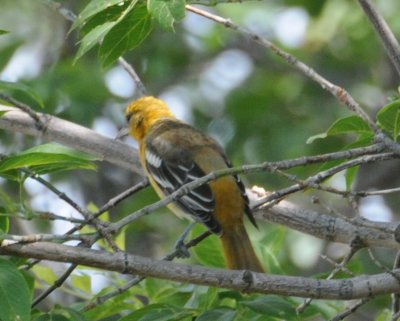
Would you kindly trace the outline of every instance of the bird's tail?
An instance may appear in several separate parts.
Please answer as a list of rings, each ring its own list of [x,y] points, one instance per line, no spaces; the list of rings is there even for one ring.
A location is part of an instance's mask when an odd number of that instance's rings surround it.
[[[224,229],[222,236],[220,237],[224,252],[226,265],[229,268],[235,270],[250,270],[256,272],[264,272],[264,268],[256,255],[244,226],[243,224],[240,224],[233,229]]]

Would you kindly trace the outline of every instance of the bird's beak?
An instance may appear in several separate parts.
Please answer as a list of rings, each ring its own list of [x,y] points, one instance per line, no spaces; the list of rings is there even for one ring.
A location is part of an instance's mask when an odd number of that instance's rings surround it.
[[[124,138],[129,135],[129,129],[126,125],[126,127],[122,127],[115,138],[117,140],[122,140]]]

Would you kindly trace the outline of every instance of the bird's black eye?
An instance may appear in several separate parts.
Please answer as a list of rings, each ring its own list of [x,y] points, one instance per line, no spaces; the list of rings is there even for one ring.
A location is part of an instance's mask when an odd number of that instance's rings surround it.
[[[132,115],[132,113],[130,113],[126,114],[125,118],[126,116],[126,120],[129,124],[131,118],[132,118],[133,113]]]

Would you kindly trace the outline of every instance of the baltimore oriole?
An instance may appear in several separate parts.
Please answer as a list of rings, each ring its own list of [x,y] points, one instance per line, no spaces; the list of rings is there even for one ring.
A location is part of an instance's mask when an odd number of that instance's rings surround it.
[[[125,115],[129,125],[129,133],[139,142],[141,162],[151,184],[160,197],[164,197],[185,184],[216,170],[232,167],[223,150],[214,140],[192,127],[176,119],[165,103],[161,100],[148,96],[139,99],[130,104],[126,109]],[[247,215],[251,222],[256,226],[255,220],[251,212],[244,185],[236,174],[219,178],[193,190],[169,206],[179,217],[183,213],[191,216],[195,221],[203,223],[210,231],[220,236],[224,252],[227,267],[234,269],[245,269],[260,272],[264,270],[253,249],[243,223],[243,214]]]

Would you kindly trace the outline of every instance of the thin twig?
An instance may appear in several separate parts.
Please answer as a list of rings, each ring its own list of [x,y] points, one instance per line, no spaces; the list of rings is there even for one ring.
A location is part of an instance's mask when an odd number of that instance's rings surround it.
[[[0,216],[12,217],[24,220],[28,220],[29,221],[33,219],[43,220],[50,221],[58,221],[56,220],[66,221],[74,224],[76,223],[80,224],[85,222],[84,219],[77,218],[73,217],[67,217],[59,215],[56,214],[51,212],[45,211],[44,212],[38,211],[34,211],[36,212],[31,212],[27,215],[23,213],[19,212],[12,213],[0,214]]]
[[[92,309],[110,299],[120,294],[125,292],[145,279],[145,276],[137,276],[127,282],[127,283],[113,291],[102,296],[96,298],[95,302],[92,302],[85,306],[84,310],[86,311]],[[196,245],[206,238],[211,235],[211,232],[207,231],[186,243],[184,246],[188,249]],[[171,261],[178,256],[179,250],[175,250],[171,253],[166,255],[162,260]]]
[[[82,214],[88,224],[93,224],[102,236],[110,245],[115,251],[119,251],[118,247],[112,239],[111,235],[106,231],[104,227],[104,223],[96,218],[91,211],[87,210],[87,209],[80,206],[63,192],[59,190],[53,185],[41,177],[37,174],[25,168],[19,170],[24,173],[29,177],[39,182],[56,195],[63,200],[73,208],[81,214]],[[72,234],[67,232],[66,234],[68,235]]]
[[[397,71],[398,75],[400,75],[400,46],[395,36],[390,28],[384,19],[374,6],[370,0],[358,0],[359,3],[370,22],[374,28],[380,39],[392,63],[395,67]]]
[[[400,312],[395,313],[393,314],[391,319],[389,320],[392,321],[398,321],[400,318]]]
[[[106,211],[107,211],[129,196],[139,191],[148,185],[147,178],[141,182],[137,184],[118,195],[111,199],[96,212],[92,214],[92,218],[87,220],[79,225],[72,228],[64,234],[69,235],[81,229],[99,216]],[[77,264],[72,264],[53,284],[44,291],[32,302],[32,308],[42,301],[54,291],[62,285],[75,269],[77,266]],[[94,244],[95,240],[94,241],[81,243],[79,246],[84,246],[89,247]],[[39,262],[39,259],[29,265],[31,266]]]
[[[35,298],[33,300],[31,306],[33,308],[36,306],[46,298],[53,292],[58,288],[61,287],[78,265],[79,264],[71,264],[61,277],[60,277],[49,287]]]
[[[352,96],[343,88],[331,82],[315,71],[315,70],[298,59],[261,36],[235,24],[230,20],[189,5],[185,5],[187,10],[223,25],[228,28],[237,32],[243,36],[248,38],[254,41],[260,45],[268,49],[275,54],[283,59],[307,77],[320,85],[322,89],[326,90],[334,96],[340,103],[345,105],[350,110],[364,120],[375,134],[375,137],[377,141],[383,142],[386,147],[391,149],[395,153],[400,155],[400,144],[396,143],[381,131],[377,125]],[[396,59],[399,59],[397,50],[396,55]]]
[[[92,215],[96,218],[102,214],[103,213],[113,208],[122,201],[134,194],[145,188],[149,186],[149,182],[147,178],[146,178],[118,195],[112,198],[97,211]]]
[[[1,246],[6,246],[11,244],[20,243],[30,243],[42,241],[52,242],[64,242],[73,240],[77,240],[86,242],[97,234],[91,232],[90,234],[68,235],[44,234],[17,235],[9,234],[2,234],[2,239],[0,242]]]
[[[37,181],[47,188],[77,211],[84,216],[87,224],[91,223],[94,224],[97,230],[106,241],[110,244],[111,248],[115,251],[121,251],[112,239],[110,234],[104,230],[104,224],[94,216],[92,212],[80,206],[74,201],[64,193],[59,190],[53,185],[35,173],[25,168],[19,170],[29,177]],[[48,288],[33,301],[32,306],[36,305],[43,300],[56,289],[61,286],[68,277],[76,267],[76,265],[71,265],[68,269],[53,285]],[[66,238],[71,236],[77,230],[74,228],[65,233],[64,236],[62,236]],[[96,238],[88,242],[87,241],[79,243],[82,246],[86,246],[86,244],[93,245],[98,238]],[[39,262],[39,260],[36,260],[30,264],[30,268],[31,267]]]
[[[393,293],[392,296],[392,307],[393,315],[395,315],[400,312],[400,302],[399,293]],[[396,257],[393,264],[393,268],[395,269],[400,267],[400,252],[397,252]]]
[[[93,213],[93,218],[96,218],[113,207],[121,201],[127,197],[140,190],[148,185],[148,181],[147,180],[143,180],[143,181],[135,185],[127,190],[116,196],[110,200],[104,205],[95,213]],[[80,222],[80,225],[75,226],[68,230],[65,234],[66,235],[70,235],[82,229],[83,228],[87,225],[91,223],[91,219]],[[30,269],[31,267],[39,262],[39,260],[34,260],[29,266]],[[103,225],[106,226],[108,222],[102,222]]]
[[[302,182],[274,192],[263,198],[258,201],[254,208],[257,208],[273,201],[274,202],[278,201],[289,195],[304,189],[310,186],[311,187],[317,185],[328,178],[346,169],[363,164],[391,159],[397,154],[391,153],[382,153],[375,155],[370,155],[362,156],[358,158],[348,161],[324,171],[320,172],[315,175],[309,177]]]
[[[196,188],[220,177],[235,174],[254,172],[265,170],[273,172],[277,170],[277,163],[264,163],[260,165],[250,165],[224,169],[212,172],[192,182],[185,184],[163,199],[159,201],[146,206],[135,212],[126,216],[117,222],[110,224],[105,230],[114,233],[118,231],[124,226],[140,218],[177,200],[191,191]],[[348,168],[362,164],[390,159],[396,156],[392,153],[382,153],[382,154],[362,156],[353,160],[346,162],[310,177],[303,181],[303,184],[296,184],[291,186],[274,192],[259,201],[253,208],[261,207],[268,203],[268,207],[290,194],[292,194],[311,186],[318,184],[329,177]]]
[[[353,305],[348,308],[342,312],[330,319],[330,321],[338,321],[343,320],[347,317],[353,313],[359,308],[365,304],[371,299],[369,298],[365,298],[360,300]]]
[[[331,271],[331,272],[326,279],[331,280],[334,276],[345,268],[346,263],[347,264],[357,251],[364,247],[364,244],[361,243],[357,237],[351,242],[351,247],[349,252],[347,254],[342,260],[340,264],[336,265],[335,266],[334,270]],[[299,313],[303,313],[306,308],[310,305],[313,299],[312,298],[308,298],[304,300],[304,302],[295,310]]]
[[[7,101],[7,102],[21,110],[27,114],[35,121],[36,127],[40,130],[44,130],[45,126],[44,127],[43,119],[39,117],[39,115],[30,107],[26,104],[19,101],[3,93],[0,93],[0,99]]]
[[[119,64],[126,70],[131,77],[135,83],[138,90],[139,90],[140,96],[144,96],[148,95],[148,92],[145,86],[136,72],[132,65],[127,62],[123,57],[119,57],[118,60]]]
[[[396,193],[400,192],[400,187],[396,188],[386,189],[371,191],[361,191],[353,192],[352,195],[354,196],[358,196],[363,197],[377,195],[384,195],[389,194]]]
[[[260,45],[270,50],[275,54],[283,59],[307,77],[319,84],[323,89],[329,92],[338,99],[340,103],[346,105],[349,109],[351,111],[355,113],[364,120],[375,133],[379,133],[380,131],[377,126],[356,101],[345,89],[332,83],[318,73],[313,69],[304,63],[269,41],[257,34],[235,24],[230,20],[189,5],[185,5],[187,10],[211,20],[239,33],[244,36],[254,41]]]
[[[391,274],[396,280],[400,286],[400,277],[393,273],[389,268],[385,266],[381,263],[379,261],[375,256],[372,251],[371,248],[368,248],[368,253],[371,259],[374,263],[377,266],[383,270],[387,273]]]
[[[34,307],[41,302],[46,298],[53,292],[58,288],[60,288],[72,273],[77,267],[80,264],[74,263],[72,263],[68,268],[58,279],[54,281],[54,283],[36,297],[32,302],[31,306],[32,308]],[[76,246],[78,247],[84,247],[89,248],[100,238],[96,237],[95,237],[87,241],[81,243]],[[41,260],[39,259],[35,261],[39,262]]]
[[[127,62],[123,57],[119,57],[118,60],[119,64],[126,70],[131,77],[135,83],[139,91],[141,96],[146,96],[147,92],[146,88],[138,75],[132,65]],[[48,5],[53,9],[57,11],[67,20],[73,22],[77,19],[77,15],[71,10],[67,8],[64,7],[61,3],[57,2],[52,2],[46,1],[47,5]]]
[[[335,267],[338,271],[342,271],[350,276],[355,276],[354,273],[347,268],[343,265],[343,261],[340,263],[335,262],[335,261],[326,255],[320,255],[321,258]],[[331,273],[332,275],[332,272]]]
[[[49,182],[41,177],[41,176],[26,168],[21,168],[20,171],[25,174],[28,178],[35,180],[44,186],[58,197],[69,205],[79,213],[87,220],[91,219],[92,215],[93,214],[89,211],[85,209],[80,206],[67,195],[63,192],[62,192]]]
[[[273,173],[280,167],[287,168],[294,164],[286,162],[264,163],[256,165],[245,165],[238,167],[224,169],[215,171],[182,186],[165,198],[159,201],[149,205],[133,213],[128,215],[119,221],[109,225],[106,229],[110,232],[114,233],[120,229],[141,217],[146,215],[175,201],[188,193],[192,190],[211,181],[224,176],[236,174],[262,171],[267,170]],[[280,200],[284,197],[319,183],[331,176],[350,167],[366,163],[391,159],[397,156],[393,153],[382,153],[382,154],[362,156],[353,160],[346,162],[310,177],[301,184],[296,184],[291,186],[274,192],[259,201],[255,206],[255,208],[263,206],[267,203],[272,204],[271,202]],[[295,162],[297,166],[299,164]]]

